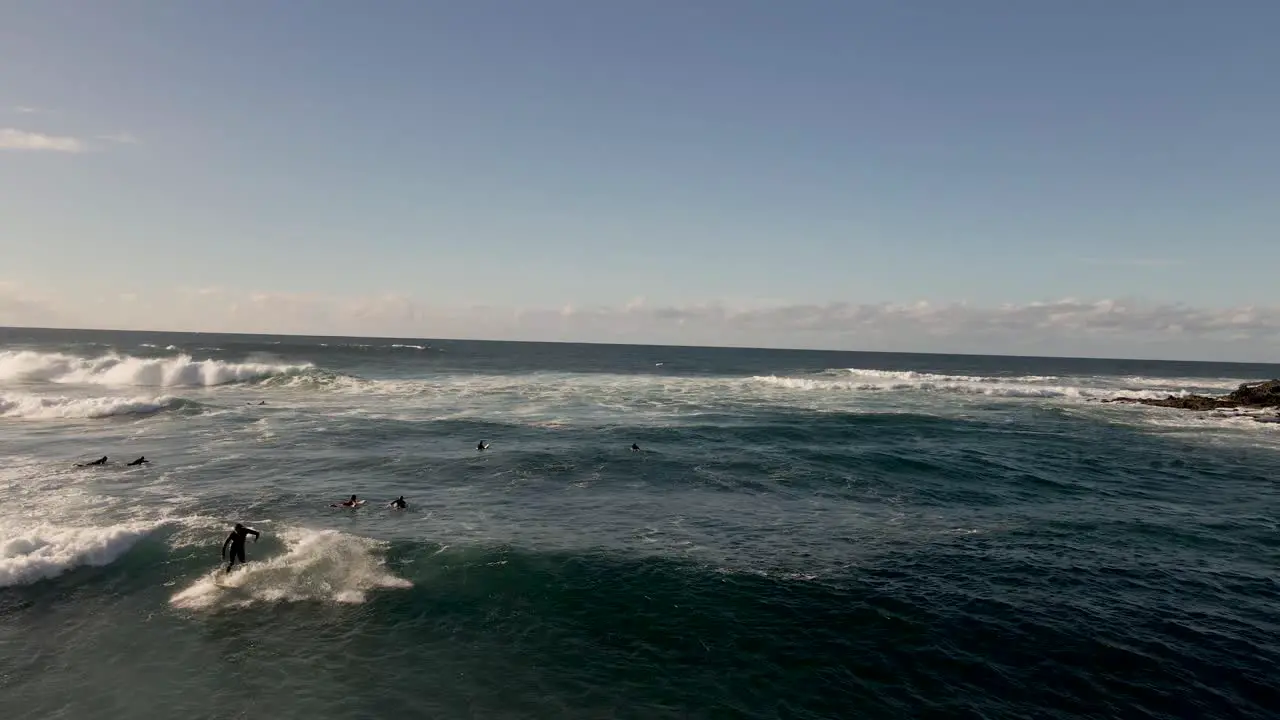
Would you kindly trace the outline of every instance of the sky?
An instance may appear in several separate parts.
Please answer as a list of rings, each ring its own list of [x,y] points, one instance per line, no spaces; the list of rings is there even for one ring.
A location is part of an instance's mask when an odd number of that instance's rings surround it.
[[[1279,5],[1269,0],[882,1],[669,0],[493,0],[344,3],[49,0],[5,5],[0,23],[0,325],[446,337],[1280,361],[1280,134]]]

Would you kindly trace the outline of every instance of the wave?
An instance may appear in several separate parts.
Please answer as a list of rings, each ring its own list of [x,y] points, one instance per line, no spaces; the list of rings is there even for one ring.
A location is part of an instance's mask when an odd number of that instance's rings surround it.
[[[403,344],[393,344],[389,347],[396,349],[407,349],[424,350],[427,348],[421,345]]]
[[[136,523],[103,527],[70,527],[51,525],[40,525],[17,532],[8,532],[0,542],[0,587],[29,584],[58,576],[74,568],[82,566],[103,566],[112,563],[155,529],[154,525]]]
[[[153,397],[98,397],[88,398],[44,397],[32,395],[0,395],[0,417],[12,418],[43,419],[73,418],[94,419],[118,416],[143,415],[191,407],[199,407],[199,403],[168,395]]]
[[[1000,377],[939,374],[911,371],[902,371],[852,368],[823,371],[822,375],[829,376],[850,376],[874,379],[910,381],[986,382],[1022,382],[1027,383],[1056,381],[1060,379],[1056,376],[1039,376],[1035,375]]]
[[[362,388],[375,383],[356,376],[309,366],[274,375],[261,379],[260,384],[265,387],[276,387],[294,389],[337,389]]]
[[[1218,378],[1156,377],[1134,376],[1085,376],[1067,377],[1052,375],[992,376],[979,376],[939,374],[911,371],[901,371],[853,368],[822,371],[820,375],[828,377],[851,377],[867,378],[870,383],[879,380],[915,382],[963,382],[1017,384],[1061,384],[1065,382],[1085,383],[1133,389],[1150,388],[1160,389],[1177,388],[1191,388],[1204,389],[1217,388],[1233,390],[1243,381],[1238,379]]]
[[[771,376],[756,376],[750,379],[757,384],[802,391],[858,391],[875,392],[898,391],[925,391],[998,397],[1108,399],[1122,396],[1157,399],[1171,395],[1182,396],[1190,394],[1187,389],[1172,388],[1161,390],[1069,385],[1038,384],[1026,382],[1027,378],[985,378],[962,376],[942,376],[922,374],[912,379],[887,377],[889,382],[853,381]]]
[[[210,359],[198,361],[185,354],[164,358],[141,358],[125,355],[110,354],[89,358],[59,353],[47,353],[31,351],[0,351],[0,382],[31,381],[127,386],[212,386],[259,379],[306,370],[312,365],[291,365],[264,363],[236,363]]]
[[[227,576],[218,571],[203,576],[170,599],[172,606],[192,610],[205,610],[248,605],[259,602],[332,602],[358,604],[364,602],[369,592],[379,589],[403,589],[412,587],[412,583],[389,572],[382,557],[385,543],[332,530],[285,529],[280,534],[286,545],[285,554],[259,561],[253,561]]]

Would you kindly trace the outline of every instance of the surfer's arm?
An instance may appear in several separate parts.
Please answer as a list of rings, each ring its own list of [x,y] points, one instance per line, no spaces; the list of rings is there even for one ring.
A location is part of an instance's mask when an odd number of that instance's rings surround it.
[[[259,532],[253,529],[247,529],[247,533],[253,535],[255,543],[256,543],[259,537]]]
[[[221,556],[225,558],[228,548],[232,543],[234,538],[234,534],[230,534],[224,542],[224,543],[221,549]]]

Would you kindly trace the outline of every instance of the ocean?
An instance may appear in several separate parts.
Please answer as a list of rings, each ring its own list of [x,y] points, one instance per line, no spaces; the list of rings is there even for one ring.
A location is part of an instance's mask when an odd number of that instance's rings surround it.
[[[0,718],[789,718],[1274,718],[1280,715],[1280,427],[1240,413],[1204,413],[1099,402],[1110,397],[1229,391],[1242,381],[1280,377],[1275,365],[514,343],[0,329]],[[221,543],[236,521],[260,530],[245,567],[219,579]],[[329,507],[354,493],[368,502],[356,510]],[[106,467],[74,467],[107,454]],[[408,510],[386,507],[404,494]]]

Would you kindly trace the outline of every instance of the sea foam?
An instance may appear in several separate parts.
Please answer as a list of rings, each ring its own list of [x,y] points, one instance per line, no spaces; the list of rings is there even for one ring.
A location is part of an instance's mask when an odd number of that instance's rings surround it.
[[[0,542],[0,587],[28,584],[60,575],[78,566],[103,566],[114,562],[154,529],[154,525],[133,523],[104,527],[74,527],[40,524],[24,528],[8,528]]]
[[[54,397],[19,394],[0,395],[0,417],[34,419],[82,418],[91,419],[120,416],[149,414],[178,408],[188,405],[189,401],[168,395],[153,397],[102,397],[80,398]]]
[[[368,593],[378,589],[400,589],[412,587],[412,583],[396,576],[386,569],[381,553],[384,543],[332,530],[316,530],[291,528],[280,531],[287,548],[283,554],[263,560],[253,560],[230,574],[214,571],[203,576],[171,598],[170,603],[176,607],[192,610],[204,610],[247,605],[255,603],[300,602],[308,601],[356,604],[364,602]]]
[[[1060,378],[1048,376],[985,377],[885,371],[859,371],[847,379],[837,379],[827,375],[818,377],[756,376],[750,379],[756,384],[778,388],[811,392],[875,392],[914,391],[1015,398],[1041,398],[1110,399],[1118,397],[1163,398],[1170,395],[1184,396],[1191,392],[1184,387],[1174,387],[1171,381],[1161,390],[1154,382],[1133,388],[1134,382],[1125,387],[1095,385],[1082,378]]]
[[[177,386],[211,386],[252,380],[304,370],[312,366],[263,363],[236,363],[217,360],[196,360],[185,354],[163,358],[141,358],[125,355],[110,354],[89,358],[59,353],[46,353],[30,351],[0,351],[0,382],[46,382],[130,386],[172,387]]]

